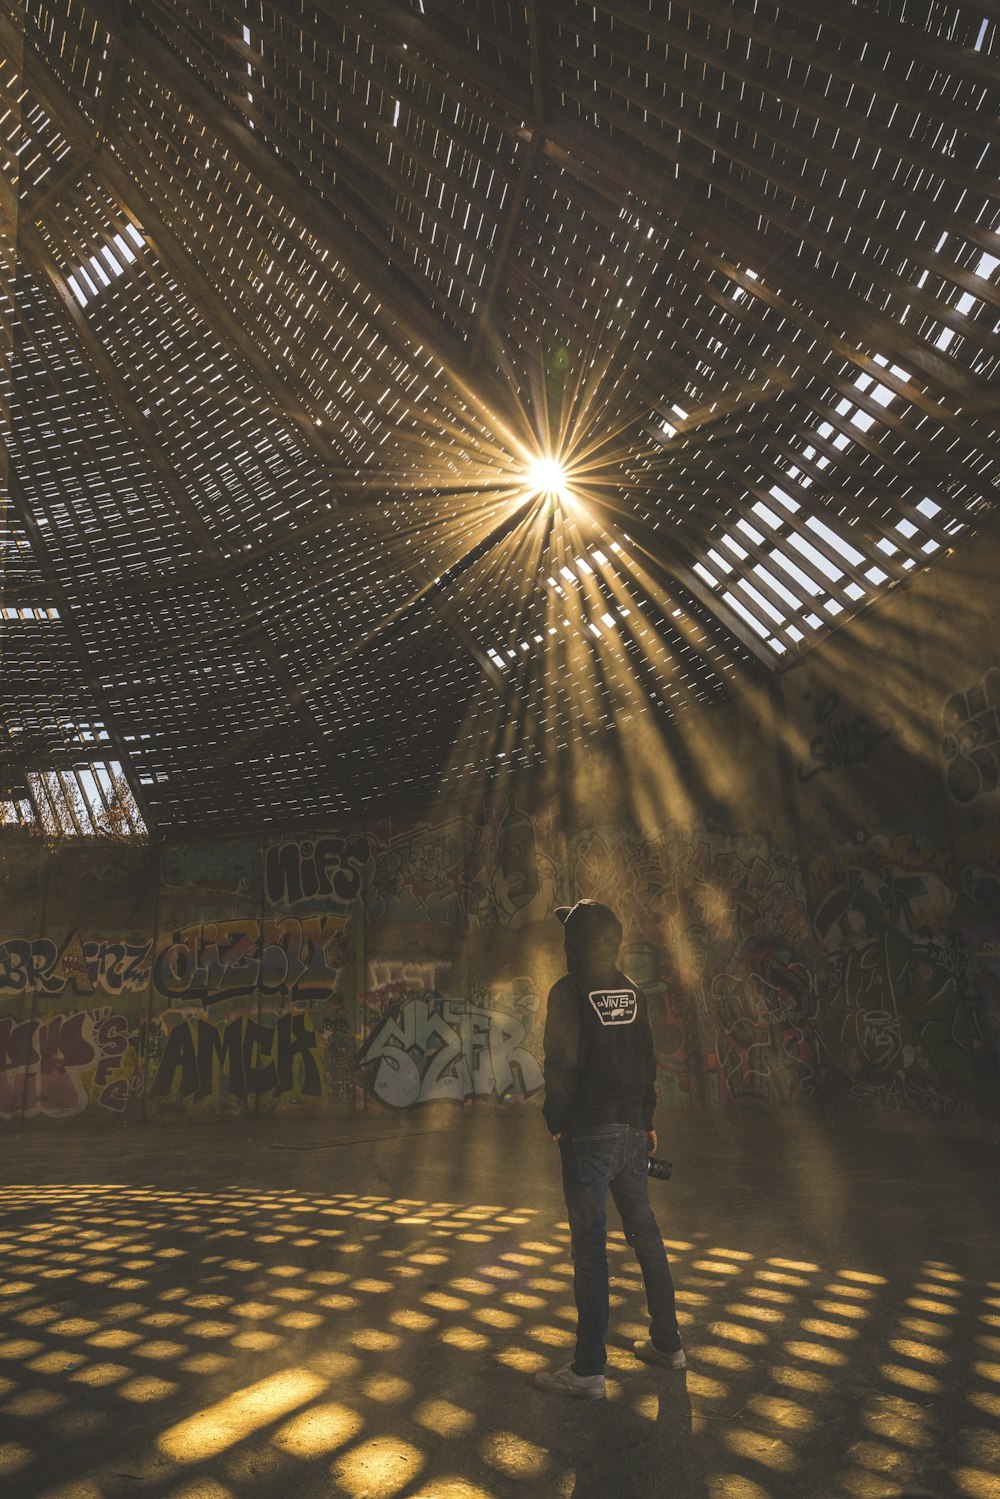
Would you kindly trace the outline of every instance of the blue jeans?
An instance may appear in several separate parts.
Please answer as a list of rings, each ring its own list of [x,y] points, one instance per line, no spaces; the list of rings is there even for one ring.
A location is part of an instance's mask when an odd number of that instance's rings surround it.
[[[608,1124],[563,1133],[560,1140],[564,1192],[568,1212],[574,1268],[574,1294],[578,1316],[574,1371],[580,1375],[593,1375],[604,1372],[606,1360],[605,1340],[609,1316],[609,1282],[606,1240],[606,1196],[609,1188],[621,1218],[626,1239],[635,1252],[643,1276],[653,1344],[665,1353],[681,1346],[676,1314],[674,1286],[664,1245],[648,1199],[646,1133],[624,1124]]]

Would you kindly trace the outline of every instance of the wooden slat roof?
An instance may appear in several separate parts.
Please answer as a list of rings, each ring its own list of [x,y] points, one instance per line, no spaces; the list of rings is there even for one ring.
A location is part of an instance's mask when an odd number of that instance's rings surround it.
[[[122,768],[148,821],[167,833],[341,818],[508,766],[534,767],[555,749],[653,711],[664,720],[782,666],[972,529],[996,496],[1000,314],[1000,131],[997,4],[915,0],[727,4],[665,0],[279,0],[0,0],[0,296],[4,301],[3,760],[12,799],[26,776],[104,757]],[[525,480],[530,457],[555,449],[570,472],[569,493],[557,501]]]

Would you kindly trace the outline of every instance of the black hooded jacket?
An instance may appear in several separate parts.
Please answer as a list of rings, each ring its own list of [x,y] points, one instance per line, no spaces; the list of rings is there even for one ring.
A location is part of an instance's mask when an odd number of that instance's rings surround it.
[[[656,1102],[655,1083],[656,1064],[647,1001],[643,991],[616,967],[598,975],[575,969],[556,983],[549,993],[544,1039],[545,1120],[551,1134],[609,1123],[623,1123],[650,1131]]]

